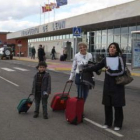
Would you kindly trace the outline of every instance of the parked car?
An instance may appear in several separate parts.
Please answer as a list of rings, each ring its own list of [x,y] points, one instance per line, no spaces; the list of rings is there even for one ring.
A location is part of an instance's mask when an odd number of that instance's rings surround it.
[[[6,58],[7,59],[11,59],[12,60],[13,59],[13,55],[12,48],[10,47],[3,47],[1,48],[0,49],[0,59]]]

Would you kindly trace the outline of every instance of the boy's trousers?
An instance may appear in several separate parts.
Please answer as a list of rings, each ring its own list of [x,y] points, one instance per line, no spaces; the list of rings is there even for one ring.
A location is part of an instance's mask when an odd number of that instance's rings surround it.
[[[35,95],[35,113],[39,113],[40,103],[41,99],[42,101],[42,103],[43,115],[47,115],[47,105],[48,99],[48,95],[43,95],[41,98],[41,95],[37,95],[36,97]]]

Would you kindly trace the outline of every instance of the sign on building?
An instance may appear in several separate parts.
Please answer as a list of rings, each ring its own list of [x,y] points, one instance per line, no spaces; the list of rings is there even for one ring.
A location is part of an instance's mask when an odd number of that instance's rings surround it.
[[[74,27],[73,30],[73,36],[81,36],[81,28],[77,27]]]

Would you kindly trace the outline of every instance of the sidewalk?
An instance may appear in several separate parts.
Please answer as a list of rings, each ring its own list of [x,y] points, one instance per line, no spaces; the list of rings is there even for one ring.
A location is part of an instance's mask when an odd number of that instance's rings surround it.
[[[68,61],[64,61],[56,60],[47,59],[46,62],[48,65],[48,69],[52,70],[63,71],[70,71],[71,70],[72,62]],[[17,57],[12,58],[15,60],[26,61],[30,62],[34,62],[38,63],[38,59],[36,58],[37,59],[32,59],[28,57],[19,57],[21,58]]]
[[[63,71],[66,72],[64,71],[70,72],[72,66],[72,62],[70,61],[65,61],[55,60],[47,59],[46,61],[48,65],[48,69],[53,70],[59,71]],[[19,57],[21,58],[17,57],[14,57],[15,60],[27,61],[32,62],[36,62],[37,64],[38,60],[36,57],[36,59],[32,59],[28,57]],[[132,76],[140,76],[140,69],[135,69],[131,70],[131,66],[129,64],[128,67],[130,69]]]

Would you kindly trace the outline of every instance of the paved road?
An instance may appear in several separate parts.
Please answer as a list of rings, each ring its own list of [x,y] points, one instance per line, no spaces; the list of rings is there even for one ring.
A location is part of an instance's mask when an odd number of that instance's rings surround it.
[[[58,139],[63,140],[115,140],[121,139],[126,140],[136,140],[140,139],[140,125],[139,121],[140,113],[139,106],[140,108],[140,89],[136,88],[128,87],[126,89],[126,97],[127,105],[124,109],[124,126],[122,130],[116,133],[111,129],[105,130],[100,127],[104,122],[104,114],[103,105],[101,105],[102,95],[102,90],[103,82],[96,79],[96,86],[94,90],[90,91],[89,96],[85,105],[85,112],[86,117],[83,123],[76,126],[70,124],[66,122],[64,112],[62,111],[57,112],[53,112],[50,107],[48,107],[49,119],[45,121],[42,116],[42,109],[41,109],[39,118],[35,119],[33,117],[34,105],[32,106],[27,114],[18,114],[17,110],[16,108],[19,102],[22,98],[26,98],[31,91],[33,77],[36,72],[35,65],[36,67],[37,63],[29,62],[17,61],[13,60],[11,61],[5,60],[0,62],[0,86],[1,84],[0,93],[0,127],[1,125],[0,133],[0,140],[54,140]],[[69,76],[69,75],[62,72],[49,71],[52,77],[52,93],[49,99],[49,106],[54,93],[62,91],[65,83]],[[76,89],[74,84],[71,91],[71,96],[76,96]]]

